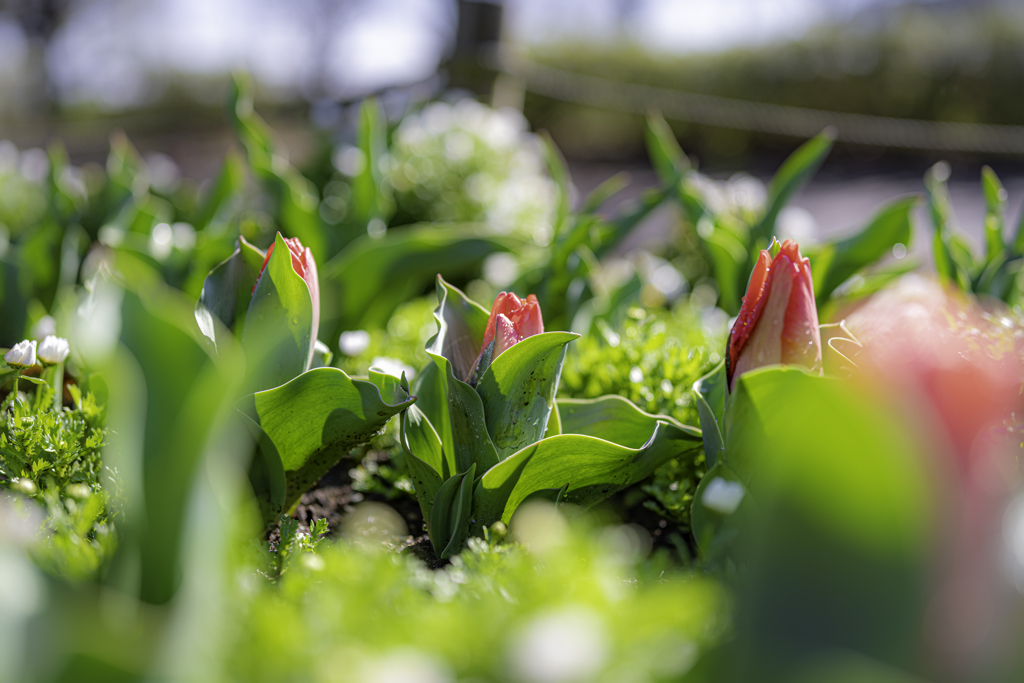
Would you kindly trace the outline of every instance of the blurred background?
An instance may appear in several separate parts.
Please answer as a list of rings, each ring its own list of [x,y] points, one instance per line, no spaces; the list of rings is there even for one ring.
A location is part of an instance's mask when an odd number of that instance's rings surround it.
[[[1009,0],[725,0],[714,3],[684,0],[91,0],[1,0],[0,5],[0,138],[23,150],[44,147],[56,137],[65,142],[73,165],[104,161],[111,129],[121,129],[171,185],[180,177],[209,179],[233,140],[222,106],[232,71],[247,70],[255,81],[257,107],[277,132],[291,162],[304,171],[316,163],[317,151],[355,137],[356,104],[367,95],[379,95],[392,122],[426,99],[470,93],[493,104],[521,109],[534,129],[547,129],[565,155],[581,195],[617,171],[629,170],[634,183],[622,200],[657,182],[643,151],[643,113],[656,108],[668,119],[684,148],[711,177],[726,178],[741,169],[765,180],[797,143],[834,124],[839,142],[819,174],[793,203],[799,218],[820,235],[840,234],[864,223],[880,202],[921,189],[921,174],[940,158],[952,161],[951,194],[960,224],[974,243],[980,244],[985,205],[977,179],[983,159],[995,168],[1007,187],[1012,221],[1024,199],[1024,68],[1024,6]],[[657,237],[668,219],[655,216],[636,239]],[[31,166],[32,153],[18,163]]]

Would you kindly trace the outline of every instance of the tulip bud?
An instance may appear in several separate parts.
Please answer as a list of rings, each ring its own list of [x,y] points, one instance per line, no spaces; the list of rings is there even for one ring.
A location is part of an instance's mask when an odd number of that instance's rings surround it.
[[[13,347],[5,354],[4,359],[9,366],[18,369],[27,368],[36,364],[36,353],[37,341],[24,340]]]
[[[801,257],[797,243],[787,238],[773,259],[768,250],[762,250],[750,278],[740,311],[730,333],[726,361],[728,388],[733,390],[735,378],[747,371],[771,364],[798,364],[820,372],[822,358],[820,333],[809,260]]]
[[[57,365],[63,362],[69,354],[70,348],[67,339],[61,338],[53,335],[49,335],[39,344],[37,355],[39,362],[45,366]]]
[[[311,346],[308,366],[312,359],[315,348],[315,343],[319,329],[319,284],[316,264],[310,249],[303,246],[299,238],[282,238],[288,247],[291,258],[291,263],[294,270],[305,282],[309,291],[312,304],[312,338],[314,342]],[[264,262],[253,288],[254,293],[274,250],[275,243],[271,243],[266,253]]]
[[[543,322],[538,300],[533,293],[521,300],[515,293],[501,291],[495,299],[486,327],[480,353],[469,374],[469,378],[478,377],[499,355],[518,342],[544,331]]]

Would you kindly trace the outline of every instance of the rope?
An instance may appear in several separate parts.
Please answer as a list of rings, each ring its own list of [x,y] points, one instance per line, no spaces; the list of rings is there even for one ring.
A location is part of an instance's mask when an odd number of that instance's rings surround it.
[[[836,129],[836,140],[858,144],[919,150],[1016,155],[1024,155],[1024,126],[932,121],[839,112],[743,100],[620,81],[568,71],[523,59],[497,56],[500,71],[523,80],[528,91],[565,102],[644,115],[653,108],[658,110],[667,118],[704,125],[808,139],[830,126]]]

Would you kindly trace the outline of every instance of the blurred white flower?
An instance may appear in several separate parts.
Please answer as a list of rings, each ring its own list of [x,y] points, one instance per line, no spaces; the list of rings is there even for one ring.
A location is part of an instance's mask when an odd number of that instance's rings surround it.
[[[433,657],[414,649],[403,648],[391,652],[386,655],[374,660],[365,667],[361,679],[367,683],[449,683],[455,679],[444,664]]]
[[[32,329],[31,334],[33,338],[39,340],[56,333],[56,324],[55,320],[52,316],[46,315],[39,319]]]
[[[369,332],[363,330],[345,331],[340,335],[339,342],[339,350],[344,354],[348,356],[356,356],[360,354],[369,347],[371,340]]]
[[[69,343],[66,339],[52,335],[48,335],[39,345],[37,355],[41,364],[46,365],[56,365],[63,362],[67,357],[70,351]]]
[[[36,364],[36,341],[23,340],[13,347],[5,354],[4,359],[9,366],[16,368],[25,368],[30,367]]]
[[[601,615],[582,607],[565,607],[556,612],[537,617],[520,630],[512,639],[510,650],[510,665],[517,679],[529,683],[563,683],[590,680],[604,668],[609,651],[607,636]]]
[[[401,377],[404,371],[407,380],[411,380],[416,376],[416,371],[411,367],[394,358],[378,356],[373,358],[370,368],[395,377]]]
[[[745,495],[745,489],[740,482],[728,481],[720,477],[715,477],[704,491],[701,501],[705,507],[718,513],[727,515],[735,512]]]

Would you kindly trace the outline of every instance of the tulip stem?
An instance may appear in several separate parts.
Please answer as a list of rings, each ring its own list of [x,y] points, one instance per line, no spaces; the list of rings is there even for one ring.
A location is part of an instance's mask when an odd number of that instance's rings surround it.
[[[18,401],[19,383],[20,376],[21,372],[21,368],[15,368],[15,371],[13,387],[13,397],[12,406]]]

